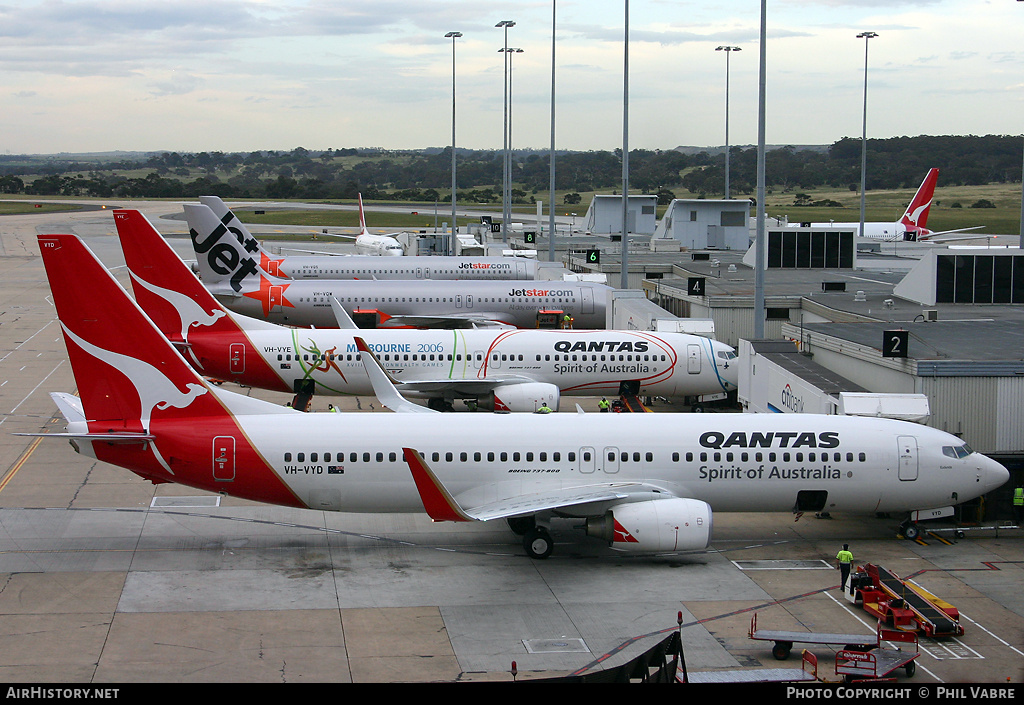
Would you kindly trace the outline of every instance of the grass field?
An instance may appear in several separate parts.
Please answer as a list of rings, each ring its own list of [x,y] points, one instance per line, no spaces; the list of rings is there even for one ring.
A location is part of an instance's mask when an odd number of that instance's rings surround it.
[[[981,186],[941,187],[936,189],[928,224],[931,230],[947,230],[984,225],[978,233],[1020,234],[1021,185],[1017,184],[990,184]],[[845,189],[811,189],[802,191],[813,201],[830,200],[842,203],[843,207],[802,207],[793,205],[797,191],[767,193],[766,208],[769,217],[788,216],[791,222],[810,221],[856,222],[859,218],[859,194]],[[358,216],[355,210],[346,211],[302,210],[271,211],[257,216],[252,208],[240,206],[235,209],[242,221],[257,224],[286,224],[329,227],[358,227]],[[396,230],[431,229],[435,226],[435,204],[409,203],[402,212],[367,212],[367,222],[371,229],[383,228]],[[894,222],[901,216],[913,195],[915,189],[869,191],[866,198],[866,221]],[[14,202],[24,196],[0,197],[0,214],[22,214],[73,209],[73,205],[48,202],[45,197],[33,202]],[[564,192],[556,192],[556,214],[562,216],[577,215],[577,225],[582,222],[593,196],[601,192],[580,193],[581,203],[573,205],[563,205]],[[536,207],[533,203],[513,206],[514,220],[521,222],[533,222],[536,218]],[[459,203],[459,210],[471,209],[492,213],[500,211],[500,204],[480,205]],[[436,225],[450,221],[450,205],[437,204]],[[131,201],[126,199],[90,199],[100,203],[131,207]],[[990,200],[996,208],[970,208],[972,204],[982,199]],[[480,222],[478,217],[459,217],[459,226]],[[695,194],[676,189],[677,198],[697,198]],[[753,198],[755,194],[734,194],[734,198]],[[546,201],[547,191],[534,196]],[[664,214],[665,206],[658,208],[658,218]],[[548,217],[545,203],[543,221]],[[330,201],[355,205],[355,201],[348,202]],[[962,207],[954,208],[953,203],[960,203]]]

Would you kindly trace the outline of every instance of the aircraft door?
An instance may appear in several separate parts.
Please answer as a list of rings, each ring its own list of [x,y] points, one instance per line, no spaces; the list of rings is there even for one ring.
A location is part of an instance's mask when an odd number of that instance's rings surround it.
[[[579,451],[579,469],[581,473],[586,474],[595,473],[595,461],[596,455],[593,447],[581,447]]]
[[[483,351],[478,350],[471,353],[472,364],[475,369],[479,370],[483,366],[486,355]]]
[[[594,314],[594,295],[591,287],[581,287],[581,314]]]
[[[284,288],[279,285],[270,285],[269,310],[272,310],[282,305]]]
[[[696,344],[687,344],[687,372],[690,374],[699,374],[701,371],[701,353],[700,346]]]
[[[235,439],[231,436],[218,436],[213,439],[212,452],[212,460],[213,480],[221,482],[229,482],[235,480]]]
[[[467,295],[466,298],[466,308],[468,309],[472,309],[474,303],[473,299],[473,295]]]
[[[459,294],[455,296],[455,306],[458,310],[459,309],[463,308],[463,295]]]
[[[416,273],[416,279],[423,279],[423,270],[421,267],[417,267],[415,271]]]
[[[899,466],[898,476],[901,481],[912,481],[918,479],[918,447],[916,437],[910,436],[899,436],[897,440],[898,444]]]
[[[229,369],[232,374],[242,374],[245,370],[245,346],[241,343],[232,343],[229,347]]]
[[[607,474],[617,474],[619,470],[619,455],[617,447],[605,447],[603,450],[604,453],[602,470]]]

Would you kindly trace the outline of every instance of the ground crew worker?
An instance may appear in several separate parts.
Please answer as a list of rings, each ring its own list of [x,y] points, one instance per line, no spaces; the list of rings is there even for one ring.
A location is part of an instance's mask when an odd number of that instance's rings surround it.
[[[1014,489],[1013,499],[1013,503],[1015,518],[1018,524],[1021,522],[1022,514],[1024,511],[1024,487],[1018,487]]]
[[[606,398],[602,397],[602,398],[599,402],[599,409],[601,413],[607,413],[610,407],[610,402]]]
[[[340,409],[336,407],[334,407],[332,403],[328,405],[328,410],[329,412],[340,413]]]
[[[853,554],[849,550],[849,544],[843,544],[843,548],[837,554],[836,558],[841,574],[841,590],[845,592],[845,586],[850,574],[850,570],[853,559]]]
[[[540,406],[535,413],[544,414],[552,413],[552,409],[547,406],[546,402],[542,402]]]

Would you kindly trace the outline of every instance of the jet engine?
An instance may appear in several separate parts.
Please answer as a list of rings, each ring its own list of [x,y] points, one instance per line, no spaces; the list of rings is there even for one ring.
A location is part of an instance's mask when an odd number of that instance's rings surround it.
[[[554,384],[531,382],[527,383],[502,385],[492,393],[477,398],[477,402],[480,409],[489,411],[534,412],[545,402],[552,411],[557,411],[560,395],[560,389]]]
[[[615,549],[630,552],[667,552],[705,549],[709,545],[712,526],[712,512],[710,506],[702,501],[686,498],[672,498],[621,504],[614,507],[601,517],[586,519],[586,534],[606,540]]]

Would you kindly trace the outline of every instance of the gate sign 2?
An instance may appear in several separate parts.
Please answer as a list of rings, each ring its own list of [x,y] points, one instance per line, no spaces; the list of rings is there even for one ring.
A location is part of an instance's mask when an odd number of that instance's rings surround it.
[[[706,294],[705,285],[706,279],[703,277],[689,277],[687,289],[688,295],[697,296],[703,296]]]
[[[909,331],[903,330],[891,330],[883,332],[882,357],[907,357],[908,353]]]

